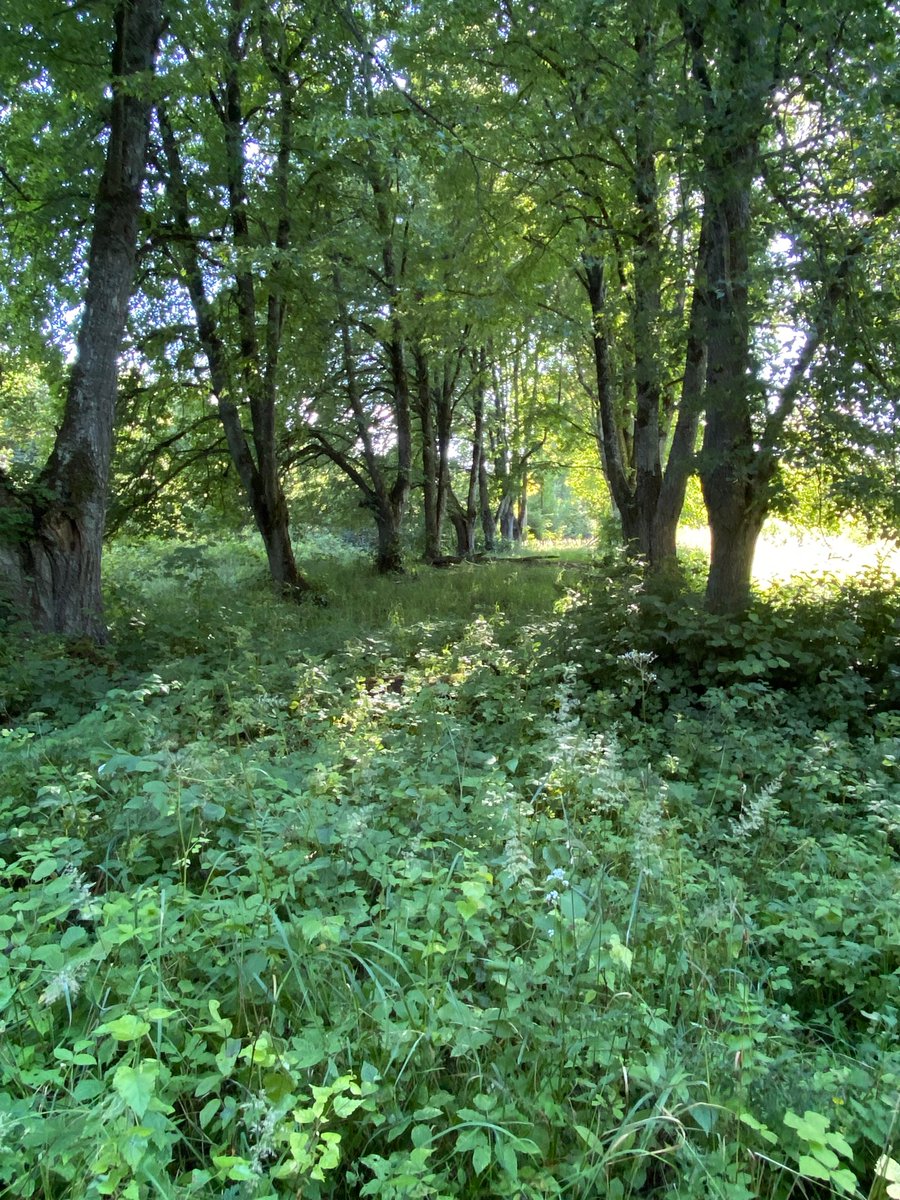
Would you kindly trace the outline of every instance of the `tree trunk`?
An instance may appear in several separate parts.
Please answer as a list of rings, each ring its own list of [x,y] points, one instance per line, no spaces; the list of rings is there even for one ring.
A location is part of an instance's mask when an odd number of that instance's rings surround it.
[[[421,429],[422,449],[424,539],[423,560],[431,563],[441,556],[441,529],[439,460],[430,384],[428,362],[420,346],[416,346],[413,352],[415,361],[417,406]]]
[[[105,640],[100,574],[117,390],[117,363],[134,277],[137,235],[151,110],[146,78],[154,70],[161,23],[160,0],[124,0],[116,9],[111,118],[105,165],[95,204],[84,311],[77,342],[77,356],[70,378],[63,421],[51,455],[30,497],[18,497],[0,476],[0,508],[9,509],[12,538],[5,538],[0,557],[16,612],[43,631]]]
[[[749,395],[751,380],[747,278],[749,267],[749,185],[731,184],[716,206],[712,218],[707,314],[708,350],[706,417],[702,457],[701,480],[711,533],[711,562],[707,585],[707,606],[714,612],[738,612],[749,603],[754,545],[765,511],[756,511],[762,498],[753,478],[754,444]]]
[[[478,501],[481,517],[481,524],[485,550],[489,553],[493,552],[495,548],[496,526],[491,506],[487,468],[483,455],[479,466],[478,485]]]
[[[158,117],[167,167],[167,191],[175,226],[180,236],[180,271],[194,310],[198,340],[206,358],[229,453],[265,548],[271,579],[283,593],[295,599],[313,590],[296,566],[289,530],[289,513],[279,474],[275,417],[277,395],[276,376],[280,348],[283,298],[276,291],[268,297],[264,361],[256,332],[255,280],[248,265],[237,270],[235,291],[240,327],[242,388],[235,379],[230,358],[208,290],[190,220],[190,204],[180,151],[165,104],[158,104]],[[219,108],[229,150],[228,170],[232,230],[237,247],[248,243],[240,97],[235,66],[227,85],[228,104]],[[285,141],[289,138],[289,129],[283,131],[275,177],[280,203],[284,204]],[[275,250],[279,256],[285,254],[289,226],[279,221]],[[249,408],[252,443],[245,430],[241,413]],[[289,112],[282,115],[289,128]]]
[[[500,538],[504,541],[512,543],[515,539],[515,515],[513,495],[507,492],[501,498],[496,517],[496,523],[499,529]]]
[[[735,614],[746,609],[750,601],[752,570],[756,545],[763,522],[763,516],[755,513],[751,506],[740,505],[728,510],[723,506],[715,505],[715,521],[711,518],[711,559],[706,592],[706,605],[710,612],[722,614]]]
[[[474,540],[474,523],[469,524],[463,510],[451,504],[448,508],[448,516],[453,527],[456,541],[455,555],[460,559],[470,558],[475,552]]]
[[[656,172],[655,91],[654,35],[651,29],[638,19],[634,43],[637,64],[634,142],[635,148],[634,200],[636,216],[633,265],[634,295],[632,318],[634,349],[635,413],[633,436],[633,492],[636,523],[634,546],[652,571],[654,565],[653,526],[662,484],[660,414],[662,401],[659,364],[662,275],[662,237]]]
[[[706,595],[707,607],[716,613],[741,612],[749,602],[754,548],[768,504],[768,479],[757,454],[753,418],[755,375],[751,351],[750,271],[751,209],[754,180],[759,170],[760,139],[767,117],[768,99],[778,79],[779,53],[766,61],[767,43],[761,36],[760,5],[748,3],[735,7],[725,50],[716,51],[721,67],[714,87],[702,10],[682,9],[684,35],[704,111],[703,166],[704,209],[708,220],[708,251],[704,302],[708,357],[701,479],[711,532],[711,562]]]
[[[477,517],[477,508],[471,505],[464,508],[452,488],[448,492],[447,514],[453,527],[456,541],[456,556],[460,558],[471,558],[475,552],[475,532]]]
[[[485,440],[485,402],[486,352],[483,346],[478,353],[474,408],[473,458],[472,476],[470,478],[470,507],[475,507],[479,513],[485,550],[490,553],[494,548],[495,527],[490,502],[489,484]]]
[[[703,282],[706,278],[709,243],[708,222],[704,214],[701,225],[688,324],[684,372],[677,417],[651,529],[651,567],[656,573],[674,569],[677,563],[677,529],[684,503],[688,481],[694,469],[695,450],[703,407],[707,373],[706,312],[706,297]]]
[[[527,475],[521,481],[514,527],[514,535],[516,540],[522,542],[527,541],[528,501],[527,488],[528,484]]]
[[[375,510],[375,516],[377,531],[376,569],[383,574],[398,574],[403,572],[403,559],[401,541],[402,514],[398,513],[392,504],[378,504]]]

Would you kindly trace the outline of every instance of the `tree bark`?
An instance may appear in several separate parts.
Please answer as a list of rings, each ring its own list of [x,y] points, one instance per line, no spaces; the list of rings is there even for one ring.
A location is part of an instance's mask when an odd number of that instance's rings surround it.
[[[414,353],[417,406],[421,429],[422,453],[424,535],[423,560],[430,563],[441,556],[441,538],[442,514],[440,509],[439,459],[431,392],[428,363],[421,346],[415,346]]]
[[[707,270],[708,238],[708,223],[704,215],[701,224],[686,341],[684,373],[674,430],[651,527],[651,560],[655,571],[664,572],[675,567],[677,560],[677,529],[684,503],[688,481],[694,469],[696,446],[706,387],[707,357],[705,314],[706,297],[703,285]]]
[[[756,382],[752,359],[749,290],[752,186],[758,169],[760,137],[766,118],[766,98],[777,79],[777,67],[765,68],[765,39],[760,40],[756,5],[748,3],[737,10],[729,28],[727,54],[721,52],[718,82],[713,85],[702,17],[682,6],[684,34],[703,105],[705,132],[702,148],[704,207],[708,222],[704,304],[707,349],[706,414],[700,473],[711,533],[711,562],[706,591],[707,608],[716,613],[737,613],[749,604],[754,547],[766,513],[768,480],[759,476],[753,424],[753,393]]]
[[[117,364],[134,278],[137,236],[152,103],[144,81],[154,70],[161,25],[161,0],[123,0],[116,9],[110,129],[105,165],[95,203],[83,316],[77,340],[77,356],[70,377],[63,420],[52,453],[36,485],[27,496],[17,496],[8,482],[0,477],[0,508],[6,509],[4,525],[13,536],[4,535],[0,555],[14,611],[42,631],[105,640],[100,572],[117,393]]]
[[[375,512],[377,535],[376,569],[383,574],[398,574],[403,572],[403,557],[401,540],[402,512],[397,510],[391,503],[378,505]]]

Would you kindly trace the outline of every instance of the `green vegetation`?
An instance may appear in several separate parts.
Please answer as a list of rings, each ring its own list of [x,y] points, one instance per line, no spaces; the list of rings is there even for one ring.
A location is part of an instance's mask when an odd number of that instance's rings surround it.
[[[281,605],[272,598],[264,560],[242,542],[117,544],[106,557],[110,647],[4,634],[0,723],[0,1194],[4,1197],[234,1197],[671,1197],[740,1200],[896,1195],[898,1175],[900,851],[897,580],[871,573],[845,584],[808,580],[757,599],[744,618],[713,617],[685,595],[642,591],[626,563],[504,562],[384,579],[334,537],[297,547],[324,604]]]
[[[900,590],[889,570],[900,527],[900,165],[897,0],[420,0],[398,3],[5,0],[0,6],[0,1200],[549,1200],[900,1200],[900,658]],[[772,517],[882,540],[874,570],[799,577],[815,539],[783,570],[763,529]]]

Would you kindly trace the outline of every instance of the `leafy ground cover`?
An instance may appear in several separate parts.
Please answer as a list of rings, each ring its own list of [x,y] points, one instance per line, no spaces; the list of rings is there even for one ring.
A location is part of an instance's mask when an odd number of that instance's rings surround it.
[[[12,1197],[588,1197],[779,1198],[896,1195],[900,952],[898,589],[887,575],[801,582],[762,598],[743,622],[711,618],[679,593],[642,595],[626,566],[611,560],[580,572],[557,564],[466,566],[398,580],[377,580],[351,550],[320,539],[317,575],[326,604],[290,608],[272,600],[260,561],[242,544],[118,546],[110,556],[108,595],[115,636],[108,652],[4,636],[0,810],[0,1195]]]

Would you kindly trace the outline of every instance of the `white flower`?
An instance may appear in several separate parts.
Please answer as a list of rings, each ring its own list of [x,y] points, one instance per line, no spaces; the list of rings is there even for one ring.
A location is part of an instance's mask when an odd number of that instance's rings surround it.
[[[77,997],[81,985],[80,981],[87,969],[87,963],[83,962],[64,967],[56,974],[39,997],[39,1003],[45,1006],[50,1006],[59,999],[65,997],[68,1005]]]
[[[652,652],[643,652],[632,650],[617,656],[617,660],[625,665],[634,667],[644,684],[648,684],[656,680],[656,674],[649,669],[651,663],[658,657]]]

